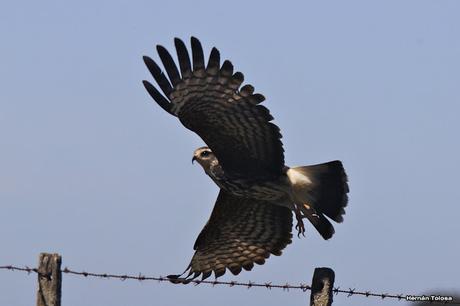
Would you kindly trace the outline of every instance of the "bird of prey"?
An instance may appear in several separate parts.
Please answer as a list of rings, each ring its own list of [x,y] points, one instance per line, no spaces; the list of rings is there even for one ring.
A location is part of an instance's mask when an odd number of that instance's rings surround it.
[[[232,63],[226,59],[221,65],[220,52],[213,47],[206,64],[200,40],[191,37],[191,57],[183,41],[176,37],[175,42],[179,69],[168,51],[158,44],[157,51],[165,69],[166,75],[156,62],[146,55],[142,58],[161,91],[144,79],[143,83],[150,96],[166,111],[177,118],[184,126],[198,134],[208,146],[194,150],[192,162],[196,161],[203,167],[204,171],[219,187],[220,191],[210,217],[194,244],[195,253],[187,269],[180,275],[170,275],[170,279],[189,281],[201,275],[203,280],[214,272],[215,278],[223,275],[227,269],[236,275],[243,269],[252,270],[254,263],[262,265],[271,254],[279,256],[292,239],[293,211],[297,222],[295,227],[299,236],[305,233],[303,219],[308,219],[324,239],[332,238],[334,229],[330,221],[342,222],[348,200],[348,190],[347,178],[342,163],[338,160],[310,166],[290,167],[285,165],[283,147],[279,128],[275,125],[268,109],[260,104],[265,100],[263,95],[254,92],[254,87],[248,84],[241,87],[244,79],[242,72],[235,72]]]

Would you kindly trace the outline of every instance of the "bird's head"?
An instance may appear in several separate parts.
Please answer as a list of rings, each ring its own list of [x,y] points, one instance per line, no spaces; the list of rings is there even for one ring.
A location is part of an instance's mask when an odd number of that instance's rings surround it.
[[[210,168],[211,166],[217,164],[217,160],[214,154],[209,147],[200,147],[194,151],[192,162],[196,161],[202,166],[206,173]]]

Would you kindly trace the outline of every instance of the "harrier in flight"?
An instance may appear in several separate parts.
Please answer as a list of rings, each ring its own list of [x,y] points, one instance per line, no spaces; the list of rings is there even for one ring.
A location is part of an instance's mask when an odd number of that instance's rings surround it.
[[[236,275],[243,269],[252,270],[254,263],[262,265],[271,254],[279,256],[286,246],[291,243],[293,219],[292,211],[296,218],[296,229],[299,236],[305,232],[303,219],[308,219],[324,239],[330,239],[335,232],[330,220],[342,223],[348,199],[347,177],[340,160],[311,166],[291,167],[285,165],[280,129],[275,125],[268,109],[260,104],[265,100],[263,95],[254,92],[254,87],[248,84],[241,87],[244,79],[242,72],[235,72],[232,63],[226,59],[221,65],[219,50],[213,48],[206,64],[200,40],[191,37],[191,58],[183,40],[175,39],[179,69],[168,51],[160,45],[156,48],[165,70],[166,75],[154,60],[144,55],[143,59],[161,91],[147,81],[142,81],[150,96],[166,111],[179,119],[184,126],[198,134],[208,146],[195,149],[192,160],[200,164],[206,173],[219,187],[220,191],[210,217],[194,244],[195,253],[187,269],[188,275],[180,280],[188,281],[201,275],[204,280],[214,272],[216,278],[223,275],[227,269]],[[182,275],[170,275],[172,280]]]

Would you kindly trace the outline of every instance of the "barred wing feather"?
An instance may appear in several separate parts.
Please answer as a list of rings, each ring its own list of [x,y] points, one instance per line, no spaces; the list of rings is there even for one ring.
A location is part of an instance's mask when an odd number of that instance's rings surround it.
[[[145,87],[153,99],[167,112],[178,117],[184,126],[198,134],[213,151],[227,175],[236,177],[271,178],[278,177],[282,172],[284,165],[284,153],[279,128],[271,122],[273,118],[270,114],[269,110],[260,104],[265,98],[260,94],[255,94],[253,86],[247,85],[241,86],[244,79],[243,74],[239,72],[234,73],[232,63],[227,60],[220,64],[220,55],[217,49],[213,47],[206,67],[201,43],[195,38],[191,37],[192,63],[185,44],[179,39],[175,39],[179,67],[178,69],[172,57],[164,47],[157,45],[157,50],[166,72],[166,75],[153,59],[145,56],[144,61],[159,87],[161,92],[153,85],[147,81],[143,81]]]
[[[292,213],[289,208],[262,201],[237,197],[221,190],[209,220],[199,235],[194,245],[195,253],[188,267],[184,273],[188,272],[187,276],[180,281],[184,282],[202,275],[203,279],[207,278],[214,272],[216,277],[223,275],[227,269],[235,275],[239,273],[242,269],[251,270],[255,264],[263,264],[270,254],[278,256],[287,245],[291,243],[292,235]],[[170,275],[170,279],[179,279],[181,275]]]

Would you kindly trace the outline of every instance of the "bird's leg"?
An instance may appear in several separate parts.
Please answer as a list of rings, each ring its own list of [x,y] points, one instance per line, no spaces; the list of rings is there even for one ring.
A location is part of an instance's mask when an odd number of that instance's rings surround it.
[[[301,233],[305,238],[305,229],[303,221],[303,215],[300,209],[296,206],[295,205],[295,210],[294,210],[297,221],[295,228],[298,232],[298,237],[300,238]]]

